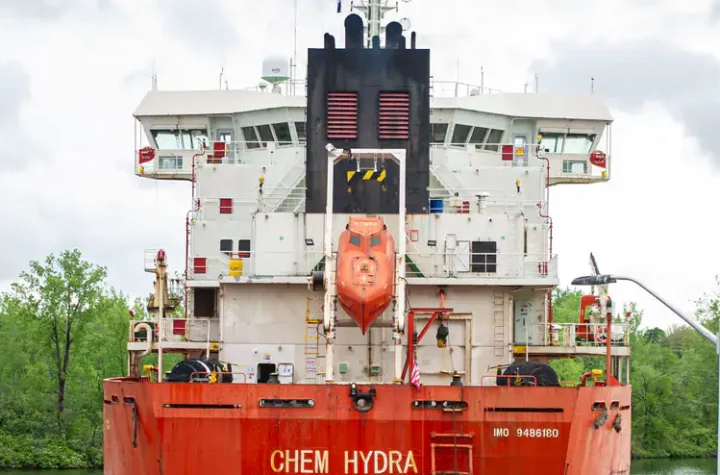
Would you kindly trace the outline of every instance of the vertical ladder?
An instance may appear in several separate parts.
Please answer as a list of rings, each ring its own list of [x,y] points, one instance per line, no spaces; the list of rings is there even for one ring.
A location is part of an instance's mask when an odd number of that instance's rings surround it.
[[[505,292],[501,291],[495,291],[493,297],[493,337],[494,357],[502,359],[506,356],[505,337],[505,328],[506,324],[505,319]]]
[[[431,475],[473,475],[473,445],[474,433],[433,433],[431,435]]]
[[[321,312],[323,298],[312,298],[308,297],[306,300],[305,329],[305,346],[304,350],[305,360],[305,379],[306,383],[315,383],[318,375],[318,368],[319,360],[322,356],[320,354],[320,338],[317,328],[323,321],[322,310]]]

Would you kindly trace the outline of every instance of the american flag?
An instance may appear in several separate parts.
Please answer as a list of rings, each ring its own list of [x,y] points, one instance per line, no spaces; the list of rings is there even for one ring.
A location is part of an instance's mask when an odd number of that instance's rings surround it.
[[[420,375],[419,368],[417,363],[417,359],[415,358],[414,360],[410,378],[410,382],[415,386],[418,391],[420,390]]]

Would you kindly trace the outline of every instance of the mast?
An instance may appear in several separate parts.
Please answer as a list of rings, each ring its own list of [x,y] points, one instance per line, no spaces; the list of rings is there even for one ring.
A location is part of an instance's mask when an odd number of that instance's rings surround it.
[[[382,33],[384,29],[382,25],[382,20],[386,13],[393,10],[398,11],[397,1],[394,6],[390,6],[390,0],[360,0],[361,5],[352,7],[352,9],[356,9],[360,11],[365,15],[366,21],[366,48],[372,48],[372,38],[375,36],[382,38]],[[411,0],[403,0],[407,2]]]

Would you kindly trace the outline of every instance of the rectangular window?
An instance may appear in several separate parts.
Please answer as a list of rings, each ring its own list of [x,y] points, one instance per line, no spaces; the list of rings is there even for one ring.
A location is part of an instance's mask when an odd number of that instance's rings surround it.
[[[196,274],[205,274],[207,271],[207,259],[204,257],[194,257],[193,262],[193,273]]]
[[[274,138],[271,130],[270,125],[257,125],[257,129],[260,135],[261,145],[263,147],[267,147],[268,142],[274,142],[276,138]]]
[[[229,253],[232,252],[233,244],[233,240],[231,239],[221,239],[220,242],[220,251]]]
[[[471,127],[468,125],[459,124],[455,124],[452,137],[451,144],[458,146],[463,146],[466,144]]]
[[[328,92],[327,97],[327,139],[336,139],[353,140],[357,138],[358,98],[357,92]]]
[[[255,149],[260,147],[260,143],[258,138],[254,127],[249,126],[247,127],[242,127],[242,131],[247,149]]]
[[[497,243],[494,241],[472,241],[471,256],[471,272],[476,273],[497,273]]]
[[[233,209],[233,200],[230,198],[220,198],[219,203],[219,208],[220,214],[231,214]]]
[[[238,249],[239,257],[244,258],[249,258],[250,256],[251,248],[251,244],[250,240],[244,239],[238,241]]]
[[[484,149],[497,152],[499,148],[499,145],[502,139],[503,134],[502,130],[493,129],[489,132]]]
[[[474,127],[469,142],[470,144],[474,144],[476,149],[479,149],[484,142],[486,136],[489,129],[481,127]]]
[[[279,145],[289,145],[292,141],[290,133],[289,124],[287,123],[276,123],[271,125],[274,130],[275,134]]]
[[[299,142],[305,142],[306,140],[306,123],[304,122],[295,122],[295,126]]]
[[[407,140],[409,137],[409,129],[410,101],[408,92],[379,92],[379,109],[378,126],[379,139]]]
[[[430,123],[431,135],[431,143],[444,143],[447,134],[448,124],[444,123]]]

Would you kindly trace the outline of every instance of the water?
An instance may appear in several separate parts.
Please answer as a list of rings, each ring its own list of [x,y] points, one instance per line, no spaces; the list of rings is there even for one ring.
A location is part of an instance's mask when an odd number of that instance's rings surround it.
[[[716,475],[716,465],[715,460],[639,460],[632,463],[632,475]],[[85,470],[43,470],[41,471],[16,471],[4,472],[0,471],[0,475],[103,475],[102,470],[91,471]]]
[[[632,463],[632,475],[716,475],[716,460],[698,459],[696,460],[637,460]]]

